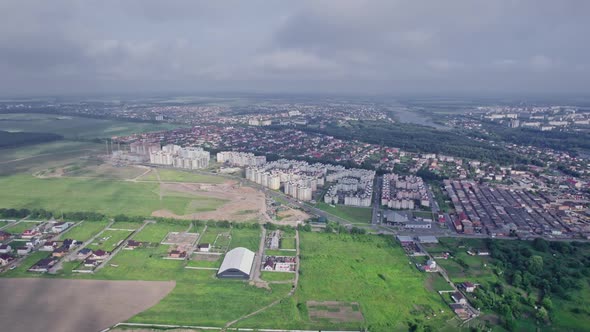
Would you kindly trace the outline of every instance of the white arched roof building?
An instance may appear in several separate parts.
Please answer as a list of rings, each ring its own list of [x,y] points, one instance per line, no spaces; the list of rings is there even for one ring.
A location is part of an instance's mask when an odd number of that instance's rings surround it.
[[[252,268],[254,261],[255,253],[245,248],[241,247],[237,247],[227,252],[223,261],[216,275],[220,278],[243,278],[247,279],[250,278]]]

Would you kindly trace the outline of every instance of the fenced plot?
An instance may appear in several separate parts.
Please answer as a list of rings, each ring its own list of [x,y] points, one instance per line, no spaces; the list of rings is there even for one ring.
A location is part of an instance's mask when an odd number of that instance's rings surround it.
[[[187,245],[191,246],[195,243],[199,236],[199,233],[173,232],[169,232],[166,237],[160,244],[167,245],[172,245],[183,246]]]
[[[313,301],[308,301],[307,304],[310,320],[315,322],[326,321],[326,320],[333,323],[358,322],[362,322],[364,318],[361,312],[359,304],[356,302],[351,302],[325,301],[321,302]]]

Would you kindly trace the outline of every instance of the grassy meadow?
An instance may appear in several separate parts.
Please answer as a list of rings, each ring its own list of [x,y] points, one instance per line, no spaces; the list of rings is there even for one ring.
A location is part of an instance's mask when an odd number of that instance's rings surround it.
[[[309,329],[313,328],[330,329],[357,329],[365,327],[372,331],[407,331],[408,327],[407,322],[416,319],[426,321],[433,326],[437,322],[444,325],[444,320],[452,318],[447,307],[443,305],[438,294],[428,291],[425,286],[426,276],[410,265],[407,257],[399,245],[384,237],[366,235],[358,236],[317,233],[301,233],[301,274],[298,288],[294,297],[285,300],[279,305],[239,323],[239,327],[258,327],[296,329]],[[322,323],[310,322],[306,301],[331,301],[358,302],[366,322],[337,324],[326,321]]]
[[[66,177],[41,179],[28,175],[14,175],[6,177],[0,177],[0,185],[3,189],[0,193],[0,207],[7,208],[41,208],[55,212],[91,211],[111,215],[123,214],[138,216],[149,216],[154,211],[164,209],[169,210],[176,214],[181,215],[204,211],[212,211],[224,204],[224,200],[202,196],[197,196],[171,191],[166,191],[160,200],[159,184],[117,181],[89,178],[70,178]]]
[[[333,207],[328,204],[322,202],[318,202],[315,206],[317,208],[327,212],[335,216],[349,221],[352,223],[362,223],[366,224],[371,222],[372,214],[372,208],[355,207],[339,205],[335,205],[335,207]]]

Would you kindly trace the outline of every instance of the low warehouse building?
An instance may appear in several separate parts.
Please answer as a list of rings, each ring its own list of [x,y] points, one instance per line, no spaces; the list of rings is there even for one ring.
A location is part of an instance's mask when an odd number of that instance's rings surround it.
[[[217,277],[222,278],[240,278],[249,279],[251,274],[252,266],[253,266],[255,253],[245,248],[241,247],[238,247],[233,249],[226,253],[225,257],[217,273]]]

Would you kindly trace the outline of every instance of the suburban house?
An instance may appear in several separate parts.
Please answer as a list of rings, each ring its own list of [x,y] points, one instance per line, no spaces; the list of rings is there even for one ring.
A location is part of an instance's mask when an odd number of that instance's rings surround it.
[[[100,265],[100,261],[95,259],[89,258],[88,258],[84,260],[84,266],[87,267],[98,267],[96,266]]]
[[[60,233],[64,231],[69,228],[72,224],[73,223],[67,222],[56,222],[51,229],[51,232],[54,233]]]
[[[52,257],[48,257],[40,260],[32,267],[27,271],[36,272],[47,272],[50,268],[56,264],[58,260],[57,259]]]
[[[82,260],[86,259],[87,258],[92,254],[92,250],[88,248],[82,248],[77,254],[77,259]]]
[[[62,246],[66,247],[67,249],[71,249],[75,247],[78,243],[78,242],[72,239],[65,239],[63,242]]]
[[[186,253],[185,251],[173,250],[169,252],[169,258],[184,258],[186,257]]]
[[[17,254],[20,255],[26,255],[30,253],[31,252],[31,248],[26,246],[22,247],[17,248]]]
[[[0,245],[0,254],[5,254],[10,253],[12,249],[10,245],[6,244],[2,245]]]
[[[21,234],[21,238],[26,239],[31,239],[31,238],[40,236],[42,234],[36,229],[29,229],[31,230],[26,230]]]
[[[477,253],[477,255],[482,256],[488,256],[490,255],[489,251],[485,250],[478,250]]]
[[[209,252],[211,247],[212,246],[208,243],[197,244],[197,250],[201,252]]]
[[[43,251],[51,252],[54,251],[58,246],[57,242],[53,241],[48,241],[43,244],[43,246],[38,250]]]
[[[462,304],[467,304],[467,301],[465,297],[459,292],[453,292],[451,295],[451,297],[455,303]]]
[[[268,258],[265,262],[263,266],[263,269],[269,271],[273,271],[274,269],[274,261],[270,258]]]
[[[142,243],[137,241],[131,240],[129,240],[125,248],[123,249],[132,250],[133,250],[137,248],[141,247]]]
[[[54,250],[52,254],[52,257],[61,257],[65,256],[68,252],[69,250],[67,246],[62,245]]]
[[[9,264],[10,262],[14,260],[14,257],[11,256],[7,254],[0,254],[0,266],[5,266]]]
[[[11,234],[4,231],[0,231],[0,241],[4,241],[10,239],[11,235]]]
[[[470,293],[474,292],[476,287],[473,283],[469,282],[464,282],[462,285],[466,292]]]
[[[432,272],[437,271],[437,265],[435,260],[429,259],[425,265],[423,266],[423,270],[427,272]]]
[[[25,245],[33,248],[40,244],[40,239],[38,238],[30,238],[25,244]]]
[[[97,260],[102,260],[106,259],[109,255],[109,253],[103,250],[99,249],[99,250],[93,252],[91,256],[92,259]]]

